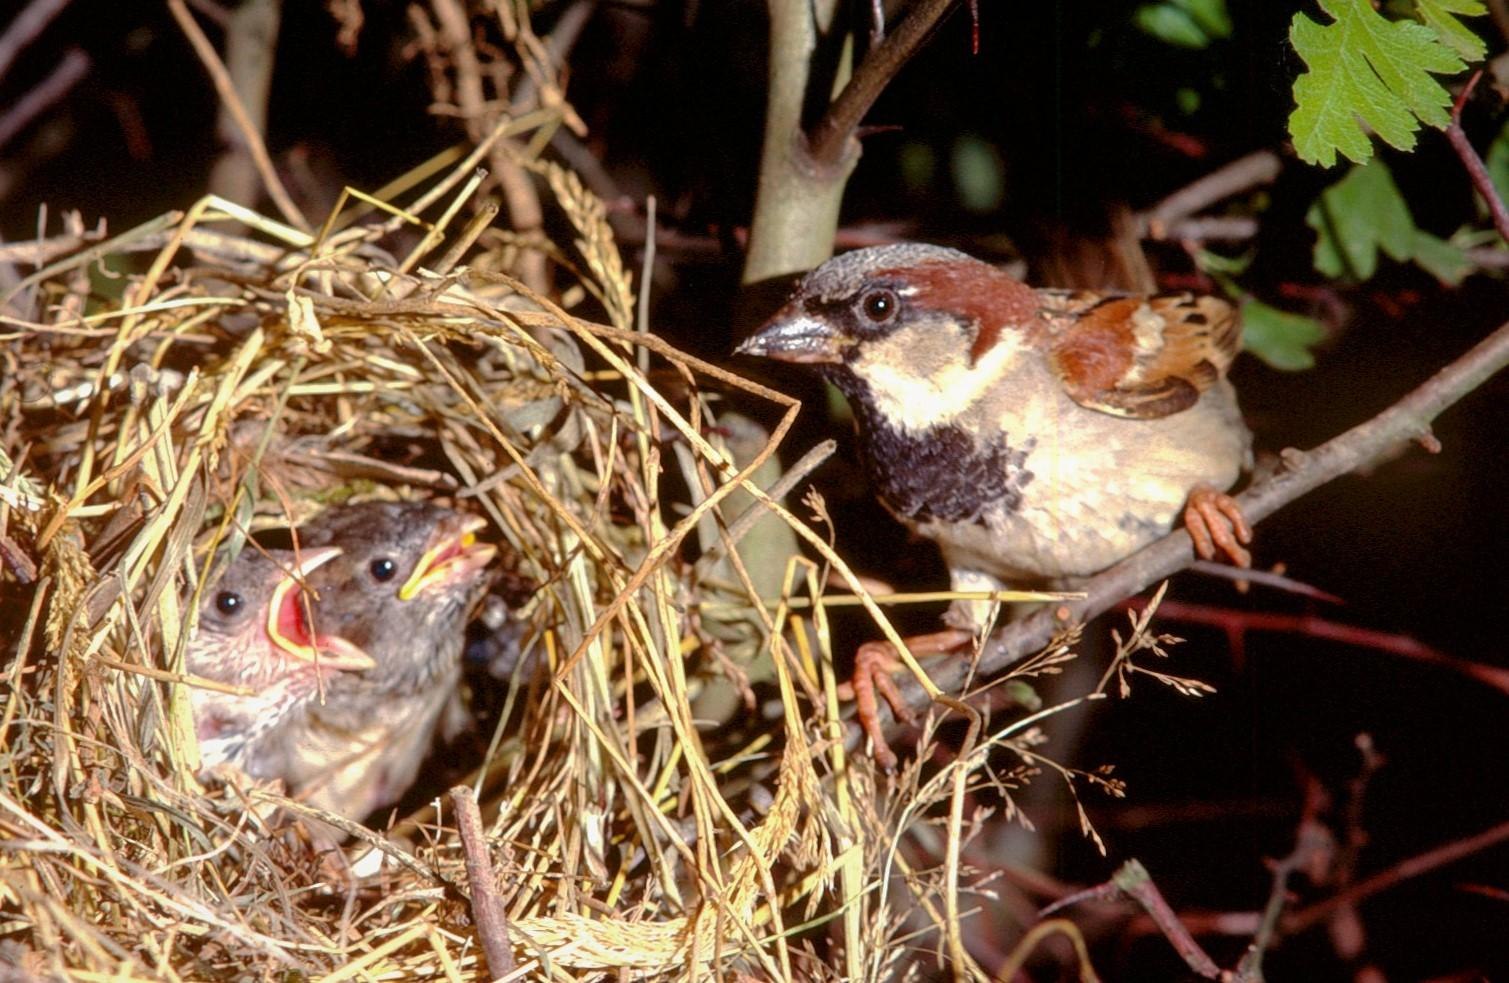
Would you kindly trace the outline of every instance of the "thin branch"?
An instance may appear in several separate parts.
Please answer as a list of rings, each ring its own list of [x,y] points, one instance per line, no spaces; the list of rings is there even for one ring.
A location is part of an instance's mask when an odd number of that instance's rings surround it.
[[[1429,665],[1441,666],[1509,696],[1509,670],[1464,659],[1459,659],[1439,651],[1408,635],[1381,631],[1343,623],[1313,615],[1258,611],[1239,611],[1185,602],[1165,600],[1159,607],[1159,615],[1166,619],[1218,628],[1237,636],[1252,631],[1264,631],[1290,633],[1376,650]],[[1134,598],[1128,605],[1135,610],[1142,608],[1140,602]]]
[[[1282,160],[1270,150],[1260,150],[1233,161],[1170,195],[1139,216],[1139,232],[1155,238],[1166,238],[1170,226],[1224,199],[1259,186],[1272,183],[1282,170]]]
[[[267,193],[286,221],[300,230],[309,231],[309,224],[285,188],[267,151],[262,134],[250,119],[225,65],[182,0],[169,0],[168,7],[210,76],[224,107],[231,115],[239,129]]]
[[[1471,144],[1461,126],[1461,114],[1464,106],[1482,75],[1481,68],[1469,80],[1458,95],[1454,103],[1451,123],[1446,131],[1448,139],[1467,171],[1473,185],[1489,208],[1496,230],[1505,241],[1509,241],[1509,211],[1499,194],[1481,158]]]
[[[1248,521],[1253,524],[1331,480],[1377,462],[1401,442],[1429,437],[1431,421],[1509,363],[1509,323],[1505,323],[1480,343],[1382,413],[1309,452],[1294,451],[1283,455],[1288,469],[1256,484],[1237,498]],[[995,675],[1048,644],[1065,623],[1090,620],[1124,599],[1189,566],[1195,559],[1188,536],[1181,529],[1086,582],[1086,599],[1053,606],[1005,627],[991,639],[974,671],[983,676]],[[945,691],[957,689],[971,670],[966,660],[953,660],[938,668],[933,682]],[[907,679],[903,687],[908,704],[923,709],[930,700],[915,681]]]
[[[1278,937],[1280,919],[1289,898],[1288,884],[1291,877],[1301,871],[1315,869],[1318,859],[1326,857],[1334,851],[1334,841],[1330,833],[1317,816],[1325,796],[1317,784],[1312,783],[1298,828],[1294,847],[1290,855],[1274,863],[1270,894],[1257,930],[1251,943],[1241,958],[1234,975],[1235,983],[1261,983],[1263,956]]]
[[[476,799],[470,786],[462,785],[451,788],[450,795],[463,848],[470,890],[473,916],[486,959],[489,979],[497,979],[513,973],[515,969],[506,911],[498,892]]]
[[[809,148],[812,159],[818,167],[834,167],[843,159],[846,144],[879,95],[916,51],[957,0],[919,0],[891,35],[868,54],[840,94],[809,134]]]
[[[62,10],[70,0],[34,0],[31,4],[13,19],[0,38],[0,78],[4,77],[21,50],[28,46]]]
[[[80,49],[74,48],[69,50],[46,78],[31,89],[0,116],[0,147],[4,146],[46,108],[61,100],[83,77],[91,67],[91,58]]]
[[[1280,921],[1281,933],[1286,936],[1298,934],[1324,922],[1338,909],[1354,905],[1366,898],[1391,888],[1404,881],[1427,873],[1509,840],[1509,821],[1490,828],[1478,834],[1451,842],[1400,862],[1387,869],[1361,881],[1325,900],[1298,911]]]

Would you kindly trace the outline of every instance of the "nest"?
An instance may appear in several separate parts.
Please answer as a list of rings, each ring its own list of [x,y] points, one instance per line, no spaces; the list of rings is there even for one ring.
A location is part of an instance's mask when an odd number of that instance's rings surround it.
[[[0,610],[8,651],[0,729],[0,961],[31,975],[163,977],[483,978],[487,973],[471,918],[464,852],[444,799],[400,819],[386,835],[355,826],[346,854],[376,847],[387,861],[368,877],[316,854],[287,823],[341,821],[284,798],[276,785],[199,776],[182,659],[196,597],[215,550],[271,525],[296,524],[327,502],[374,497],[446,497],[485,516],[537,589],[519,612],[536,672],[519,675],[469,784],[478,791],[520,978],[700,978],[739,971],[770,979],[884,977],[900,954],[901,910],[936,926],[947,923],[943,873],[914,874],[896,848],[899,830],[949,791],[949,768],[879,796],[871,769],[847,753],[820,590],[827,568],[859,586],[822,534],[784,508],[775,448],[797,408],[782,397],[674,350],[634,324],[635,297],[598,203],[567,170],[537,164],[576,238],[550,251],[570,280],[553,300],[500,273],[483,231],[430,223],[407,257],[384,252],[408,213],[314,238],[213,197],[108,241],[69,249],[9,292],[5,365],[0,394],[0,541],[6,566]],[[778,405],[782,421],[772,436],[728,410],[719,389]],[[103,256],[144,260],[135,273],[111,277],[99,263]],[[473,194],[460,168],[434,193]],[[573,302],[605,312],[602,325],[572,315]]]

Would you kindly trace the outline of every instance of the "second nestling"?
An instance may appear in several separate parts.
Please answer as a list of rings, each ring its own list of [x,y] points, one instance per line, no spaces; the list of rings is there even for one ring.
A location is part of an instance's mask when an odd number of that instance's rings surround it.
[[[195,715],[205,767],[229,762],[256,778],[281,780],[290,796],[353,820],[400,799],[437,737],[453,737],[465,718],[458,689],[465,624],[487,587],[496,547],[475,542],[481,519],[427,503],[372,503],[330,508],[301,530],[301,563],[293,565],[293,553],[260,556],[250,547],[232,564],[201,607],[199,632],[189,646],[189,672],[256,690],[250,697],[194,690]],[[228,620],[220,608],[251,612]],[[299,591],[293,578],[301,577],[308,590]]]

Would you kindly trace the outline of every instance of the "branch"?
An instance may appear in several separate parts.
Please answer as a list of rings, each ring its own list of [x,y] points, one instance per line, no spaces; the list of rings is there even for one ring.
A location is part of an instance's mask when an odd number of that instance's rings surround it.
[[[1432,420],[1509,363],[1509,323],[1505,323],[1480,343],[1382,413],[1309,452],[1290,451],[1283,455],[1286,469],[1258,483],[1237,498],[1248,521],[1253,524],[1329,481],[1379,461],[1402,441],[1428,439]],[[1174,532],[1085,583],[1086,599],[1052,606],[1005,627],[988,641],[974,671],[985,676],[997,674],[1048,644],[1064,624],[1088,621],[1122,600],[1191,565],[1195,559],[1187,533]],[[946,692],[958,689],[972,669],[968,659],[956,659],[940,667],[933,682]],[[907,704],[922,710],[930,701],[915,680],[907,679],[903,688]]]
[[[476,799],[470,786],[457,786],[449,791],[465,855],[465,862],[470,888],[473,917],[486,959],[489,980],[512,974],[515,969],[505,908],[499,895]]]
[[[958,0],[920,0],[893,33],[869,53],[843,90],[808,136],[810,155],[818,167],[835,167],[843,158],[846,145],[866,113],[905,63],[912,57],[945,14]]]
[[[1282,161],[1273,151],[1261,150],[1244,156],[1199,179],[1168,196],[1138,217],[1139,233],[1156,239],[1168,237],[1168,227],[1224,199],[1258,186],[1271,183],[1277,178],[1282,168]]]
[[[1471,144],[1461,126],[1462,109],[1482,75],[1481,68],[1472,76],[1459,94],[1453,105],[1452,121],[1446,131],[1448,139],[1467,171],[1473,185],[1488,206],[1496,229],[1504,241],[1509,241],[1509,212],[1498,192],[1481,158]]]

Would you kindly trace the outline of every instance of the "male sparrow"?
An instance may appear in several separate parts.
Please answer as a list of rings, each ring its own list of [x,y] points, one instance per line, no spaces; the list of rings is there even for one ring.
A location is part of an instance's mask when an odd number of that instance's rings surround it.
[[[298,582],[340,554],[338,549],[262,552],[247,546],[223,571],[201,600],[195,634],[186,648],[185,667],[190,674],[249,690],[238,695],[194,686],[189,692],[203,768],[209,770],[228,763],[255,777],[277,778],[281,729],[290,715],[340,673],[367,670],[375,664],[361,649],[338,635],[314,635],[308,616],[308,602]]]
[[[356,820],[398,800],[413,780],[438,731],[448,738],[458,731],[465,715],[458,690],[466,621],[488,586],[485,570],[498,551],[474,539],[484,520],[429,503],[372,503],[330,508],[300,530],[300,540],[306,547],[338,546],[341,555],[311,573],[310,589],[317,594],[312,623],[360,646],[376,663],[367,671],[330,680],[320,699],[304,705],[298,727],[289,733],[281,770],[292,792],[327,810]]]
[[[861,249],[832,259],[805,276],[789,303],[736,351],[814,367],[848,397],[857,418],[861,456],[884,505],[913,531],[939,544],[957,591],[1066,585],[1110,566],[1171,531],[1181,512],[1197,551],[1208,559],[1218,546],[1241,566],[1249,565],[1250,531],[1232,499],[1224,494],[1250,462],[1250,437],[1225,374],[1241,343],[1235,309],[1221,299],[1184,293],[1138,296],[1031,288],[986,263],[949,248],[911,243]],[[876,687],[901,717],[909,716],[890,678],[876,669],[890,660],[890,646],[870,642],[857,653],[854,687],[860,716],[882,765],[895,765],[877,721]],[[918,639],[912,651],[947,651],[983,631],[988,604],[958,602],[945,618],[954,630]]]

